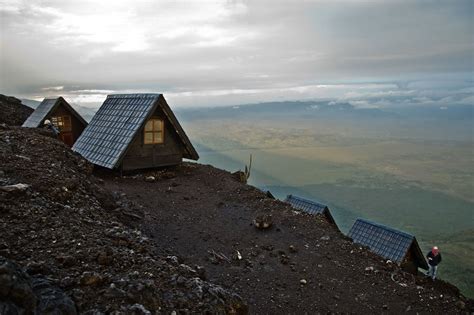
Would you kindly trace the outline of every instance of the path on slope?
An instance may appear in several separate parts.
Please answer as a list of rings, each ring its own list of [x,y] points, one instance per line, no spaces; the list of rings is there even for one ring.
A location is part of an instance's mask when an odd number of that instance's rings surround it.
[[[267,198],[265,194],[255,188],[241,183],[230,173],[208,166],[186,163],[176,168],[123,177],[104,173],[100,174],[109,190],[121,193],[144,207],[144,231],[154,239],[160,252],[165,253],[179,253],[179,259],[186,263],[199,264],[209,280],[233,289],[249,303],[251,313],[265,314],[330,312],[371,313],[431,312],[440,313],[457,313],[463,305],[456,288],[441,281],[431,282],[422,277],[417,278],[402,272],[395,266],[353,243],[321,217],[297,213],[287,204]],[[272,214],[273,226],[267,230],[259,230],[252,224],[255,217],[264,214]],[[151,179],[145,180],[147,176],[154,176],[156,180]]]

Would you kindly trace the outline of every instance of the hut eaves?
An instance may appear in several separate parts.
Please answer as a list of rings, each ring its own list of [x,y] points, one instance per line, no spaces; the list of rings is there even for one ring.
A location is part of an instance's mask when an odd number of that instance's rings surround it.
[[[285,200],[287,202],[294,208],[310,214],[320,214],[325,215],[329,222],[337,226],[335,221],[331,214],[328,206],[324,204],[289,194]]]
[[[415,237],[408,233],[371,221],[359,218],[356,221],[349,232],[348,236],[352,238],[354,242],[365,246],[369,247],[371,251],[387,259],[389,259],[399,264],[401,264],[411,247],[413,246],[415,253],[415,258],[420,268],[428,269],[428,266]]]
[[[44,99],[31,115],[28,118],[23,124],[22,127],[33,128],[37,128],[41,126],[43,122],[58,106],[62,104],[72,114],[85,126],[87,126],[87,122],[77,112],[63,97],[57,97],[59,98]]]

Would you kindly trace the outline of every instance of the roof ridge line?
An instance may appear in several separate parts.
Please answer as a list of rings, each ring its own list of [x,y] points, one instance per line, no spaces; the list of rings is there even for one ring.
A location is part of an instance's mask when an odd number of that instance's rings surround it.
[[[392,227],[387,225],[376,222],[362,218],[357,218],[355,222],[360,221],[385,229],[398,234],[403,234],[411,238],[415,238],[415,236],[414,235],[409,233]]]
[[[143,98],[158,98],[163,93],[130,93],[128,94],[111,94],[107,95],[107,98],[115,99],[126,98],[138,98],[136,97]]]
[[[317,205],[328,207],[328,205],[318,201],[314,200],[312,200],[305,198],[293,195],[294,194],[289,194],[291,195],[287,195],[287,199],[290,198],[292,198],[300,200],[304,202],[310,203],[313,204],[319,204]]]

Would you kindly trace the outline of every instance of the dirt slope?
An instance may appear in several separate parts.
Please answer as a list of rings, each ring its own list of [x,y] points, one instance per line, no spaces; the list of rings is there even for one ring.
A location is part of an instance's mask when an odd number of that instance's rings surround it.
[[[30,115],[34,110],[31,108],[22,104],[20,100],[14,97],[4,95],[0,94],[0,124],[5,124],[13,126],[21,126],[23,123]]]
[[[0,124],[0,313],[39,313],[61,309],[63,314],[95,314],[206,313],[245,313],[247,309],[244,301],[250,303],[250,312],[261,314],[310,314],[326,312],[377,313],[472,313],[472,303],[461,296],[456,288],[441,281],[431,282],[422,277],[415,278],[351,242],[322,218],[297,213],[286,204],[269,199],[255,188],[239,183],[233,175],[209,166],[190,164],[154,173],[156,180],[145,181],[148,174],[122,178],[110,173],[98,173],[104,180],[92,176],[92,166],[45,131],[10,127]],[[272,215],[273,226],[267,230],[256,230],[253,220]]]
[[[208,279],[238,292],[249,304],[251,313],[268,314],[360,313],[460,313],[467,312],[470,303],[461,296],[456,288],[441,281],[434,282],[402,272],[395,266],[353,243],[321,217],[297,213],[287,204],[267,198],[265,194],[252,187],[242,184],[232,175],[227,172],[199,164],[185,164],[175,169],[120,178],[108,173],[101,173],[108,189],[125,194],[136,203],[142,205],[145,216],[143,229],[154,241],[163,254],[177,253],[185,263],[197,263],[204,266]],[[272,214],[273,226],[267,230],[258,230],[253,223],[254,218]],[[156,181],[144,180],[151,175],[155,176]]]
[[[181,312],[246,313],[246,308],[239,296],[228,290],[203,280],[198,269],[182,264],[174,255],[160,256],[156,254],[154,243],[135,227],[143,215],[140,208],[119,194],[113,195],[103,188],[100,180],[91,175],[92,166],[60,142],[44,131],[0,126],[0,314],[24,314],[42,313],[41,304],[63,312],[49,314],[71,314],[80,313],[97,314],[119,312],[113,314],[140,314]],[[45,280],[57,294],[48,294],[41,299],[41,290],[35,290],[38,279],[42,284]],[[59,303],[54,296],[60,296],[63,302]],[[38,302],[30,303],[35,295]],[[64,311],[64,304],[69,307]]]

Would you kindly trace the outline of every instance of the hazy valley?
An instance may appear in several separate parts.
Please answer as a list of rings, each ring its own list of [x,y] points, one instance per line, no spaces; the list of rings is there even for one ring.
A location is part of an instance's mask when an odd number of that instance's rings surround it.
[[[284,102],[213,109],[184,110],[178,113],[201,154],[200,162],[233,171],[243,168],[252,153],[253,157],[251,184],[264,189],[268,189],[280,199],[291,193],[326,203],[330,206],[340,228],[346,233],[357,217],[368,218],[414,234],[425,252],[434,244],[441,247],[446,261],[440,269],[440,276],[456,284],[469,296],[473,296],[474,236],[473,216],[474,202],[473,186],[474,160],[472,142],[472,106],[457,106],[450,108],[397,108],[392,110],[358,109],[348,104],[331,104],[327,102]]]

